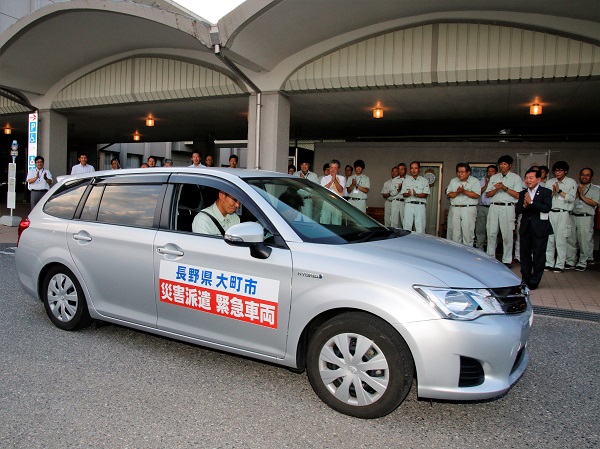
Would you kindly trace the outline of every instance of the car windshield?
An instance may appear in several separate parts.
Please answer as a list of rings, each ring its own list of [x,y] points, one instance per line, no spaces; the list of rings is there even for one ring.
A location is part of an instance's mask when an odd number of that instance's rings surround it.
[[[304,241],[308,242],[326,244],[337,244],[354,243],[391,238],[396,236],[395,232],[383,226],[367,215],[357,209],[341,197],[319,185],[307,180],[299,178],[285,178],[255,178],[245,179],[247,183],[263,196],[286,221]]]

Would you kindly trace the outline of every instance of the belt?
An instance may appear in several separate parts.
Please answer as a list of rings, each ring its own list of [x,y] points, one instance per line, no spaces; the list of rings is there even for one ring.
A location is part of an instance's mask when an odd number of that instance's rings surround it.
[[[595,215],[593,214],[589,214],[585,213],[579,214],[575,213],[571,213],[572,216],[581,217],[590,217]]]
[[[349,197],[348,199],[351,200],[355,201],[364,200],[361,198]]]
[[[487,205],[477,205],[480,207],[484,207],[488,208],[491,206]]]
[[[562,212],[569,212],[568,210],[558,209],[551,209],[551,212],[559,213]]]
[[[47,189],[31,189],[31,191],[38,191],[45,192],[49,190]]]
[[[303,199],[312,199],[312,197],[310,196],[302,196]]]
[[[395,201],[399,201],[403,202],[406,200],[402,198],[396,198],[392,200]]]
[[[475,205],[450,205],[453,207],[473,207],[477,205]]]
[[[502,206],[514,206],[514,203],[503,203],[494,202],[491,204],[495,205]]]
[[[416,201],[407,201],[408,204],[414,204],[425,205],[425,203]]]

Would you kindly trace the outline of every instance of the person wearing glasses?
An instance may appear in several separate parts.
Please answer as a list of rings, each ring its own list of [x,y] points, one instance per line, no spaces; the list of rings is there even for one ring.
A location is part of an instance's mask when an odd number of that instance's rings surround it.
[[[224,235],[227,230],[232,226],[240,223],[240,219],[236,212],[241,202],[231,195],[223,191],[219,191],[217,200],[210,206],[200,211],[194,218],[192,225],[192,231],[196,233],[212,235]]]
[[[554,234],[549,237],[546,252],[546,270],[559,273],[564,271],[567,253],[567,240],[570,236],[572,229],[572,223],[570,213],[573,210],[577,192],[577,184],[575,180],[566,176],[569,169],[569,164],[564,161],[558,161],[551,167],[555,177],[547,181],[545,187],[552,190],[552,208],[549,215],[551,225],[554,230]]]

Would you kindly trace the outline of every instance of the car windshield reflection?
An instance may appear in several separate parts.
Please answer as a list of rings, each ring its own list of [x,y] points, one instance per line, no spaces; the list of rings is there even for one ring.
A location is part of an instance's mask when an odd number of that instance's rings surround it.
[[[396,236],[393,231],[384,227],[372,218],[358,210],[341,197],[313,182],[299,178],[252,178],[245,181],[262,195],[305,242],[325,244],[338,244],[355,243],[392,238]]]

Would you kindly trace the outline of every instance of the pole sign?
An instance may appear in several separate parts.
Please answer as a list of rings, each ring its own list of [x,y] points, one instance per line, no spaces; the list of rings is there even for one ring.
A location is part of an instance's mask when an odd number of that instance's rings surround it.
[[[28,152],[28,170],[35,168],[35,158],[37,155],[38,133],[38,113],[37,111],[29,115]]]

